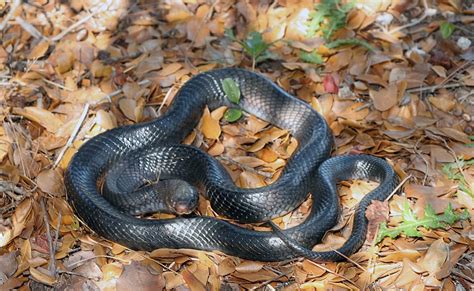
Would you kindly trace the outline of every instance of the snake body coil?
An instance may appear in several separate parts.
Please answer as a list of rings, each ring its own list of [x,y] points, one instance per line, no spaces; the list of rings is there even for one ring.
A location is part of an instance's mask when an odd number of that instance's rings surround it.
[[[283,236],[308,249],[320,241],[326,231],[336,223],[339,213],[339,205],[336,189],[336,181],[354,178],[377,180],[381,184],[361,201],[355,212],[353,229],[350,238],[338,251],[313,252],[313,259],[331,261],[344,259],[338,252],[347,256],[355,252],[364,243],[367,226],[364,211],[372,199],[384,200],[395,187],[397,180],[392,168],[383,160],[368,155],[335,157],[328,160],[333,143],[331,132],[325,120],[306,103],[288,94],[264,76],[241,69],[230,68],[216,70],[196,75],[181,88],[165,115],[151,122],[117,128],[96,136],[82,146],[71,161],[65,176],[68,198],[78,215],[89,227],[102,236],[133,249],[150,250],[161,248],[188,248],[212,251],[216,250],[242,258],[263,261],[278,261],[292,258],[299,255],[273,232],[253,231],[222,220],[209,217],[195,217],[155,220],[139,219],[125,213],[111,204],[98,190],[98,181],[107,174],[113,176],[109,186],[116,191],[133,192],[144,179],[153,179],[158,168],[163,177],[177,178],[205,188],[204,196],[209,199],[214,210],[222,215],[242,223],[262,222],[283,215],[294,209],[312,193],[313,205],[310,214],[302,224],[283,231]],[[299,143],[298,149],[289,160],[279,179],[269,186],[253,189],[243,189],[236,187],[226,170],[214,159],[195,147],[178,144],[196,127],[205,105],[212,109],[223,105],[232,106],[223,91],[221,83],[226,78],[231,78],[238,84],[242,95],[239,106],[244,110],[279,127],[289,130]]]

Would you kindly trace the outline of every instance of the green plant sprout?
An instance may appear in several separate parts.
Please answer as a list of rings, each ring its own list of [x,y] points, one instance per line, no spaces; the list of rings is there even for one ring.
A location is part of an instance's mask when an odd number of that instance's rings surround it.
[[[257,63],[261,62],[265,60],[270,59],[276,57],[268,51],[269,47],[274,43],[268,43],[264,41],[261,33],[255,31],[248,34],[246,39],[242,41],[236,38],[236,37],[231,29],[225,29],[225,36],[234,41],[239,43],[243,48],[245,53],[252,58],[252,69],[254,70]]]
[[[418,231],[418,227],[423,227],[427,229],[431,229],[446,228],[451,225],[460,220],[465,220],[471,218],[466,209],[461,213],[458,214],[453,211],[451,204],[448,204],[443,214],[437,215],[431,205],[427,205],[424,210],[424,217],[420,219],[416,216],[410,208],[409,203],[405,201],[402,217],[403,221],[398,226],[389,228],[385,222],[380,225],[379,231],[375,242],[378,243],[385,237],[395,238],[402,234],[406,235],[408,237],[422,237],[421,233]]]
[[[240,99],[241,95],[240,89],[238,85],[233,79],[229,78],[226,78],[221,82],[223,90],[229,100],[230,101],[235,104],[239,104]],[[228,108],[224,114],[224,119],[231,123],[236,121],[240,119],[242,115],[242,111],[240,109],[236,108]]]

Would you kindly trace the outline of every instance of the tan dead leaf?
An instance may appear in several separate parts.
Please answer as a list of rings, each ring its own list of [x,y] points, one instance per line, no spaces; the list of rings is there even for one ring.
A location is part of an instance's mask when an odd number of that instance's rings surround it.
[[[396,285],[400,287],[402,287],[414,281],[420,277],[420,275],[413,271],[410,265],[409,263],[408,265],[409,260],[405,259],[403,259],[403,265],[402,270],[399,275],[396,281]]]
[[[446,128],[439,128],[439,130],[449,137],[457,141],[459,141],[466,144],[470,143],[470,139],[467,134],[454,128],[450,128],[444,127]]]
[[[419,251],[412,249],[403,249],[405,250],[396,251],[389,254],[380,258],[381,263],[382,262],[397,262],[401,261],[406,258],[407,259],[411,261],[416,261],[421,255]]]
[[[72,51],[58,51],[49,57],[50,60],[53,65],[60,74],[66,73],[72,69],[75,61],[75,59],[74,55]]]
[[[119,107],[126,117],[132,120],[133,121],[138,122],[142,119],[143,115],[144,105],[144,101],[141,97],[137,100],[125,98],[121,98],[119,102]]]
[[[304,270],[312,276],[319,277],[326,273],[327,271],[319,266],[315,263],[309,260],[304,260],[302,266]]]
[[[374,107],[378,110],[381,111],[385,111],[396,105],[398,101],[397,98],[398,97],[397,90],[397,86],[395,85],[391,85],[386,89],[383,88],[378,91],[373,90],[369,90],[369,94],[372,99],[374,103]]]
[[[274,279],[279,276],[277,275],[273,272],[265,269],[263,269],[257,272],[243,273],[235,271],[232,275],[235,277],[246,280],[250,282],[254,282],[265,281]]]
[[[446,68],[442,67],[444,66],[434,65],[436,66],[432,66],[431,69],[440,77],[445,78],[447,77],[447,73]]]
[[[63,190],[63,179],[62,181],[63,174],[58,171],[60,170],[54,169],[49,169],[43,171],[38,174],[36,181],[38,186],[43,192],[56,196],[60,196],[64,193]]]
[[[107,102],[107,94],[100,89],[99,87],[95,86],[90,86],[86,88],[81,88],[75,91],[69,93],[69,94],[65,99],[64,101],[76,104],[78,103],[83,104],[88,103],[95,104],[103,102]]]
[[[112,66],[108,65],[106,65],[99,60],[94,60],[91,65],[90,68],[90,70],[92,74],[95,78],[108,78],[112,75],[113,71],[113,70]]]
[[[238,183],[240,187],[245,188],[256,188],[265,186],[266,184],[262,176],[258,175],[258,174],[247,171],[243,171],[239,176]]]
[[[6,137],[5,131],[3,127],[0,127],[0,162],[4,161],[3,160],[8,154],[11,149],[11,142],[7,135]]]
[[[211,139],[218,139],[221,133],[221,128],[218,120],[215,119],[211,116],[208,108],[205,108],[202,118],[202,121],[200,129],[205,137]]]
[[[449,250],[449,246],[444,242],[442,237],[431,244],[428,250],[425,255],[421,260],[420,265],[427,271],[432,275],[441,270],[442,265],[444,264],[448,256]]]
[[[29,271],[33,278],[38,281],[49,286],[51,286],[55,284],[56,283],[56,279],[54,277],[46,273],[49,273],[49,271],[43,268],[39,267],[37,268],[30,268]]]
[[[171,22],[180,21],[184,21],[192,17],[193,15],[188,9],[186,5],[180,1],[175,1],[170,3],[170,7],[165,15],[165,17],[166,21]]]
[[[236,266],[235,262],[232,258],[228,257],[218,264],[218,269],[217,271],[218,275],[223,276],[230,274],[235,271],[235,266]]]
[[[447,98],[444,96],[434,97],[436,96],[430,96],[428,99],[433,106],[434,106],[442,111],[447,112],[451,111],[455,107],[456,103],[454,100]]]
[[[325,67],[327,72],[336,72],[345,67],[350,63],[352,56],[352,50],[346,49],[330,57],[326,63]]]
[[[432,145],[430,146],[431,150],[431,157],[433,158],[435,162],[444,163],[454,162],[455,160],[455,158],[451,152],[444,148],[440,146],[434,145]]]
[[[236,156],[238,157],[233,157],[232,159],[240,164],[242,164],[249,167],[254,168],[267,164],[262,160],[258,158],[250,156]]]
[[[109,130],[113,128],[117,127],[117,122],[114,115],[109,112],[104,111],[106,110],[101,109],[97,111],[96,116],[96,122],[98,125],[104,129]]]
[[[165,277],[166,285],[166,289],[169,290],[170,290],[179,286],[185,284],[185,282],[182,275],[181,274],[177,274],[174,272],[164,272],[163,275],[164,279]]]
[[[114,263],[109,263],[101,267],[101,269],[103,273],[103,280],[106,281],[119,278],[123,271],[123,265],[119,263],[113,262]]]
[[[226,106],[222,106],[215,109],[211,112],[211,117],[216,120],[221,120],[221,119],[226,111],[227,109],[227,107]]]
[[[345,102],[335,102],[333,106],[333,110],[336,115],[343,118],[356,121],[363,120],[369,113],[369,109],[367,108],[360,108],[364,106],[364,103],[360,102],[357,102],[347,101]],[[331,127],[332,129],[332,124]]]
[[[275,151],[268,147],[264,147],[263,149],[255,153],[257,157],[265,162],[270,163],[274,162],[279,156]]]
[[[235,270],[242,273],[254,273],[259,271],[263,268],[265,264],[261,262],[251,261],[243,261],[243,262],[236,266],[235,265]]]
[[[136,290],[150,291],[157,290],[161,290],[165,287],[165,283],[164,278],[160,275],[151,274],[147,267],[147,266],[140,262],[132,261],[131,265],[125,265],[123,273],[117,281],[117,291]]]
[[[29,107],[19,108],[15,107],[12,113],[20,115],[41,125],[47,130],[52,133],[56,133],[57,131],[63,124],[62,120],[57,117],[52,113],[48,110],[37,107]]]
[[[177,72],[178,70],[182,68],[182,64],[178,63],[173,63],[169,64],[165,64],[162,69],[159,73],[159,75],[165,77],[163,76],[168,76],[172,74]]]
[[[28,218],[32,211],[32,203],[31,199],[26,199],[18,205],[15,210],[15,212],[12,217],[13,227],[13,237],[15,237],[19,235],[23,230],[28,222]]]
[[[222,154],[224,152],[225,148],[223,144],[219,141],[216,141],[209,149],[208,151],[207,151],[209,155],[213,156],[217,156]]]
[[[199,291],[205,291],[207,290],[204,284],[199,281],[188,269],[186,269],[182,271],[181,274],[184,280],[190,289],[194,291],[194,290]]]
[[[34,47],[31,51],[28,57],[30,59],[38,59],[44,56],[47,51],[49,47],[49,42],[45,40],[43,40]]]
[[[11,277],[15,272],[17,270],[18,264],[16,257],[18,253],[17,251],[11,251],[13,252],[6,253],[2,255],[0,255],[0,272],[8,277]]]

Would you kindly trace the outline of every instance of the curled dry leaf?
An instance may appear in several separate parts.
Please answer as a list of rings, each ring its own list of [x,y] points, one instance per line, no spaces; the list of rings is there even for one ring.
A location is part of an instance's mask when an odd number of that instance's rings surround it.
[[[63,188],[63,181],[62,177],[64,175],[57,169],[49,169],[43,171],[38,174],[36,181],[38,186],[43,192],[56,196],[60,196],[64,193]]]
[[[23,108],[14,108],[13,113],[20,115],[43,126],[45,129],[52,133],[56,133],[57,131],[63,124],[62,120],[60,119],[54,114],[47,110],[37,107],[25,107]]]
[[[372,99],[374,103],[374,107],[378,110],[381,111],[385,111],[396,105],[398,101],[397,99],[398,95],[397,86],[395,85],[390,85],[387,89],[383,89],[383,88],[378,91],[373,90],[369,90],[369,94]]]
[[[211,115],[208,108],[207,107],[204,111],[201,124],[200,129],[205,137],[211,139],[218,139],[221,133],[221,128],[219,122],[219,120],[214,119]]]

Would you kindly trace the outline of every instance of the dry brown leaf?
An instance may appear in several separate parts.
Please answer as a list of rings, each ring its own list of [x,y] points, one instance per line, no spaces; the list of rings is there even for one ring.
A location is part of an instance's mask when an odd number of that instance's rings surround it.
[[[160,275],[155,275],[151,274],[147,267],[142,264],[138,262],[132,261],[133,262],[129,265],[124,266],[123,273],[117,281],[117,290],[140,290],[147,291],[160,290],[165,287],[165,282],[164,278]]]
[[[37,107],[25,107],[23,108],[14,108],[12,113],[20,115],[37,123],[44,127],[47,130],[52,133],[56,133],[63,124],[62,120],[57,117],[52,113],[48,110]]]
[[[40,267],[37,268],[30,268],[29,271],[30,273],[35,279],[36,280],[42,283],[47,285],[52,286],[56,283],[56,279],[52,276],[46,273],[50,273],[45,269]]]
[[[182,65],[179,63],[172,63],[170,64],[166,64],[164,65],[162,70],[159,73],[160,76],[168,76],[172,74],[177,72],[178,70],[182,68]]]
[[[405,259],[403,259],[403,267],[396,281],[396,285],[399,287],[402,287],[420,278],[420,275],[413,271],[409,263],[408,264],[409,260]]]
[[[211,115],[208,108],[205,108],[202,118],[200,129],[205,137],[211,139],[218,139],[221,133],[221,128],[218,120],[214,119]]]
[[[369,94],[372,99],[374,103],[374,107],[378,110],[381,111],[385,111],[396,105],[398,101],[397,99],[398,95],[397,86],[395,85],[390,85],[387,89],[383,89],[383,88],[378,91],[373,90],[369,90]]]
[[[181,274],[184,280],[188,286],[192,290],[201,291],[205,291],[207,290],[205,286],[188,270],[186,269],[182,271]]]
[[[43,192],[56,196],[60,196],[64,193],[63,188],[63,173],[56,169],[49,169],[43,171],[38,174],[36,181],[38,186]]]
[[[256,188],[266,186],[266,184],[262,176],[259,175],[255,173],[247,171],[243,171],[239,176],[239,178],[238,183],[240,187],[245,188]]]
[[[31,51],[28,58],[31,59],[38,59],[44,56],[47,51],[49,47],[49,42],[45,40],[43,40],[34,47]]]
[[[442,266],[445,262],[448,257],[449,250],[449,246],[444,242],[442,237],[431,244],[428,250],[425,255],[421,260],[420,265],[428,272],[432,275],[440,271]]]
[[[119,263],[113,262],[114,263],[109,263],[105,265],[102,266],[101,269],[103,273],[103,280],[108,281],[114,279],[118,279],[122,273],[123,271],[123,265]]]

